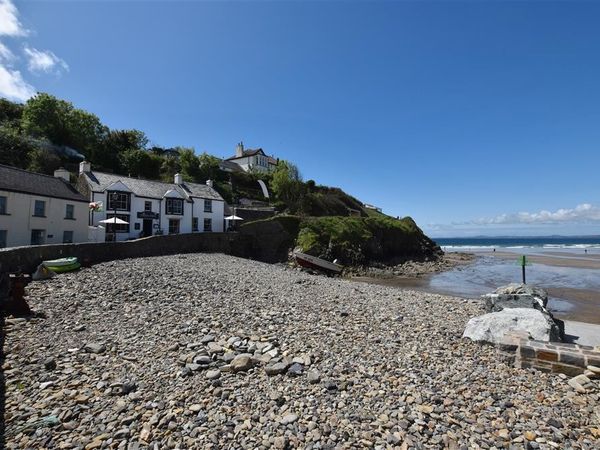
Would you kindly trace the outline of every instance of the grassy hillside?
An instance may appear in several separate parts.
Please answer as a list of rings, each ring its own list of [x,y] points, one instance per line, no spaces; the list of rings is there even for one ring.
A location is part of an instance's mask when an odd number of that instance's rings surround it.
[[[369,217],[353,217],[335,216],[317,217],[277,216],[267,220],[253,222],[242,225],[241,232],[251,232],[254,238],[266,246],[271,245],[265,235],[271,234],[274,227],[285,231],[285,235],[289,236],[288,247],[297,246],[304,252],[330,260],[337,259],[344,265],[360,265],[374,262],[394,264],[407,260],[417,260],[436,259],[441,253],[439,247],[421,231],[412,218],[395,219],[376,212]],[[286,257],[279,247],[280,258]]]

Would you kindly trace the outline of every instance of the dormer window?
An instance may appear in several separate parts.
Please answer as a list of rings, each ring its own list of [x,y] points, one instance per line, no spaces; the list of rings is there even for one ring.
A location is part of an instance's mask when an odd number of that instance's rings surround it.
[[[112,191],[108,191],[107,194],[108,203],[107,210],[119,210],[130,211],[130,194],[125,192]]]
[[[166,214],[169,215],[183,215],[183,201],[182,199],[172,198],[167,198],[166,201]]]

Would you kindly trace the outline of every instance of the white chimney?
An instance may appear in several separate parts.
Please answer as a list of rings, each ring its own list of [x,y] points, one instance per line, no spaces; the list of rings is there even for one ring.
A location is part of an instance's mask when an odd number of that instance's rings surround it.
[[[62,179],[67,182],[70,182],[70,175],[69,171],[68,171],[62,167],[60,167],[60,168],[54,171],[54,177]]]
[[[207,183],[205,184],[211,188],[213,188],[213,180],[208,180],[205,182]]]
[[[241,142],[237,144],[236,149],[236,157],[242,157],[243,155],[244,149],[243,142]]]
[[[87,161],[83,160],[85,161],[80,162],[79,167],[79,174],[82,174],[86,172],[91,172],[91,163]]]
[[[181,174],[177,173],[174,176],[174,183],[179,185],[182,184],[183,184],[183,179]]]

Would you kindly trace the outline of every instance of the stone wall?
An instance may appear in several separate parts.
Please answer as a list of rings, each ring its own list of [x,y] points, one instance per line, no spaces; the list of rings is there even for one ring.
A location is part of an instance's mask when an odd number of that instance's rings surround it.
[[[505,342],[498,346],[501,355],[504,359],[514,363],[516,367],[527,368],[533,368],[544,372],[563,373],[570,376],[574,376],[585,372],[588,366],[600,366],[600,348],[575,344],[529,340],[525,333],[513,332],[506,335]]]
[[[154,236],[131,241],[121,242],[80,243],[20,247],[0,250],[0,273],[22,271],[26,273],[32,273],[42,261],[56,259],[69,256],[76,256],[83,265],[121,259],[199,252],[216,252],[230,254],[235,254],[232,250],[232,243],[238,239],[237,233],[195,233],[189,234]]]

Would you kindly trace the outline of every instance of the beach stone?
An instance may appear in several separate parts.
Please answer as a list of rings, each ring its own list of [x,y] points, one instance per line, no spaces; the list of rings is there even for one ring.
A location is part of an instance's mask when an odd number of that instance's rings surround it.
[[[474,341],[482,341],[496,344],[503,343],[505,333],[519,330],[527,332],[532,339],[544,341],[560,341],[559,330],[551,319],[547,317],[541,312],[535,309],[515,308],[501,310],[498,312],[490,313],[470,319],[466,326],[463,335],[464,338],[468,338]]]
[[[231,361],[230,366],[232,372],[237,372],[246,371],[253,367],[253,361],[251,355],[247,354],[239,354]]]
[[[548,295],[547,291],[539,287],[532,285],[528,284],[516,283],[512,283],[498,288],[493,292],[496,294],[521,295],[528,295],[540,299],[544,308],[547,306],[548,299]]]
[[[267,375],[271,376],[280,374],[284,373],[287,369],[289,365],[289,364],[283,362],[273,364],[265,366],[265,371]]]
[[[287,375],[293,377],[302,375],[304,368],[303,364],[295,363],[293,363],[287,370]]]
[[[104,344],[96,343],[86,343],[84,347],[84,351],[91,353],[98,354],[104,353],[106,351],[106,347]]]
[[[320,382],[320,380],[321,376],[319,371],[315,369],[314,369],[307,371],[307,379],[311,384],[315,384]]]
[[[205,378],[210,380],[214,380],[219,378],[221,375],[221,374],[220,370],[208,370],[205,375]]]

